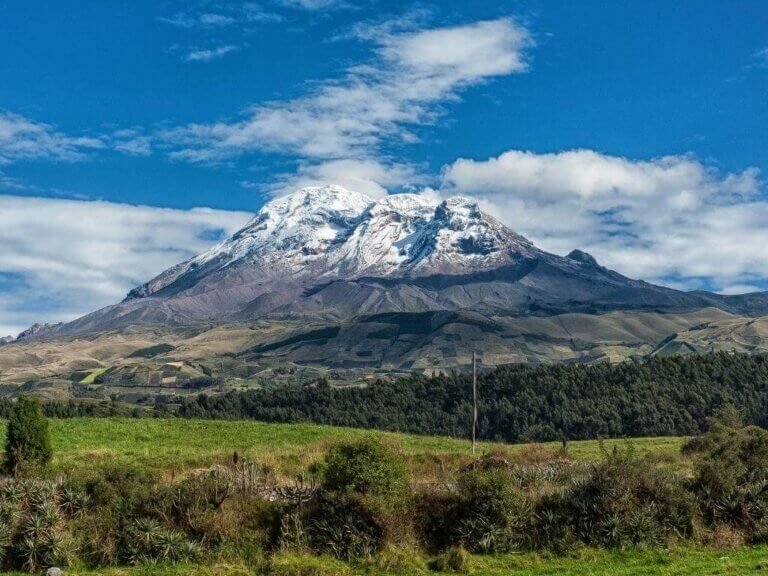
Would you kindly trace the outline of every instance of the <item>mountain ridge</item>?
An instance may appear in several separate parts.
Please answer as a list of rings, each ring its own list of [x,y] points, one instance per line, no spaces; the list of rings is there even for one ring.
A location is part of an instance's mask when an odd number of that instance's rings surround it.
[[[568,312],[603,312],[613,310],[688,310],[713,306],[733,314],[768,315],[768,292],[729,297],[707,292],[684,292],[625,277],[600,265],[592,256],[577,248],[564,257],[546,252],[480,209],[475,201],[460,197],[437,200],[414,194],[395,194],[377,200],[335,185],[305,188],[266,203],[242,229],[210,250],[172,267],[130,291],[124,300],[64,325],[30,331],[26,339],[93,332],[139,324],[185,325],[250,321],[261,318],[299,317],[304,315],[336,321],[386,312],[413,313],[446,310],[489,310],[511,314],[558,314]]]

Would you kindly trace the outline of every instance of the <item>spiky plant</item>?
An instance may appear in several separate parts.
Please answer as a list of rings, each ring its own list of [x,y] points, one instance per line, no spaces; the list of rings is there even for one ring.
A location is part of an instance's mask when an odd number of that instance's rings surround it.
[[[90,498],[87,492],[70,487],[65,487],[61,490],[60,497],[60,508],[69,518],[82,518],[90,504]]]

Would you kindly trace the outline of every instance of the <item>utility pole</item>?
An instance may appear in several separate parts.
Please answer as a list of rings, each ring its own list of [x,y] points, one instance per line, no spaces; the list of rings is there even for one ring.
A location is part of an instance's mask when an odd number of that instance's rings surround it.
[[[476,432],[478,415],[477,402],[477,384],[476,361],[476,352],[472,351],[472,365],[473,375],[472,379],[473,385],[473,411],[472,434],[472,445],[471,450],[473,456],[476,450]]]

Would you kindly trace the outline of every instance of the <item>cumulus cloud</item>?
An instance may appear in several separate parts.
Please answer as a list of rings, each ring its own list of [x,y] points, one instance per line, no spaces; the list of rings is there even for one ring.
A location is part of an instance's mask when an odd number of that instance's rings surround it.
[[[239,47],[234,45],[227,45],[209,49],[198,49],[190,51],[185,57],[185,60],[193,62],[208,62],[212,60],[220,58],[229,53],[239,50]]]
[[[149,279],[163,270],[206,249],[223,237],[232,234],[246,222],[251,214],[202,208],[179,210],[121,204],[99,201],[95,202],[0,195],[0,335],[14,334],[36,321],[69,320],[122,299],[129,289]]]
[[[374,156],[383,143],[417,141],[412,127],[433,122],[439,113],[439,105],[458,96],[464,88],[482,83],[494,77],[523,72],[527,69],[525,51],[531,42],[529,32],[510,19],[506,18],[453,27],[403,32],[385,32],[371,39],[375,44],[375,58],[369,63],[349,68],[341,79],[321,83],[306,97],[254,106],[238,121],[190,125],[163,132],[162,137],[174,150],[171,156],[193,162],[214,162],[251,152],[278,152],[314,160],[363,159]]]
[[[548,154],[512,150],[484,161],[460,159],[443,168],[441,193],[445,195],[457,193],[477,198],[488,210],[547,250],[563,254],[574,248],[584,249],[594,254],[602,263],[627,275],[686,288],[712,287],[732,293],[768,276],[768,261],[763,248],[768,244],[768,201],[760,193],[762,184],[757,168],[749,168],[741,172],[724,174],[690,156],[672,156],[649,160],[635,160],[602,154],[591,150],[577,150]]]

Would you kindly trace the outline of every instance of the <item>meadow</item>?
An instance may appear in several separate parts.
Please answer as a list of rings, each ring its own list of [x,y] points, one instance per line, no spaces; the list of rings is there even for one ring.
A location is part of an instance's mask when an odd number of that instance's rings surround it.
[[[309,424],[273,424],[254,421],[198,420],[175,419],[84,418],[50,419],[50,431],[54,452],[53,469],[62,472],[76,472],[82,469],[107,464],[133,464],[169,473],[174,473],[230,462],[235,452],[242,458],[271,466],[281,479],[289,479],[320,458],[332,443],[374,435],[396,443],[408,457],[416,475],[441,462],[456,464],[470,459],[470,441],[452,438],[391,433]],[[639,455],[649,455],[677,466],[685,466],[685,460],[679,455],[683,437],[572,441],[566,446],[569,456],[577,460],[597,460],[603,450],[609,450],[616,446],[632,445]],[[477,449],[479,454],[490,451],[506,453],[512,455],[542,451],[553,454],[563,449],[560,442],[515,445],[480,442]],[[0,442],[5,440],[5,423],[0,421]]]
[[[174,419],[74,418],[48,421],[55,455],[49,471],[57,475],[79,475],[102,467],[131,466],[158,472],[166,478],[177,478],[217,464],[231,464],[233,457],[262,464],[273,470],[278,483],[290,484],[295,476],[323,458],[328,449],[336,443],[375,436],[399,447],[417,484],[440,481],[445,469],[455,470],[471,461],[470,442],[460,439],[377,432],[308,424],[270,424],[251,421],[219,421]],[[686,575],[703,574],[724,575],[768,573],[768,546],[751,546],[727,549],[682,544],[669,547],[609,550],[586,547],[564,553],[532,552],[469,555],[465,570],[478,576],[517,575],[524,576],[563,575]],[[306,556],[288,551],[254,557],[247,562],[231,558],[210,559],[202,564],[150,565],[95,570],[74,566],[65,573],[80,576],[179,576],[183,575],[222,576],[273,574],[279,576],[330,576],[338,574],[403,574],[401,569],[365,560],[340,561],[329,557]],[[631,446],[638,457],[688,475],[691,461],[679,451],[685,439],[672,437],[569,442],[566,449],[559,443],[509,445],[483,442],[478,445],[478,453],[506,457],[519,462],[539,461],[564,455],[578,462],[598,461],[605,453]],[[433,566],[430,570],[430,555],[422,553],[416,565],[427,574],[446,574]],[[0,441],[5,439],[5,423],[0,421]],[[419,573],[415,567],[405,573]]]
[[[677,550],[643,550],[609,551],[588,549],[570,557],[548,557],[533,553],[491,556],[473,556],[470,574],[478,576],[722,576],[760,575],[768,573],[768,547],[760,546],[728,551],[697,548],[685,548]],[[66,574],[74,576],[262,576],[266,573],[259,567],[236,564],[216,564],[208,566],[196,565],[159,566],[153,565],[97,570],[67,570]],[[280,576],[347,576],[389,574],[394,572],[379,572],[364,564],[354,567],[329,558],[299,559],[292,555],[277,554],[270,573]],[[427,576],[447,576],[451,573],[429,571]],[[8,576],[25,576],[25,573],[12,573]]]

